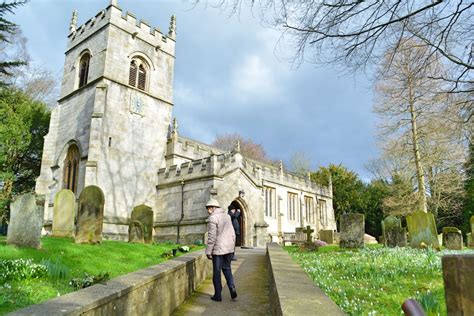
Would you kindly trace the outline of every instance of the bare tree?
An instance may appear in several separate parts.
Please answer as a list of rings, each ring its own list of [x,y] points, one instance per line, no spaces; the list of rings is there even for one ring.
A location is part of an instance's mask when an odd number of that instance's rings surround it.
[[[387,52],[384,63],[380,68],[376,88],[378,99],[374,110],[381,116],[380,133],[383,149],[384,159],[392,161],[396,173],[413,174],[415,188],[419,209],[427,211],[429,201],[431,210],[435,212],[440,208],[446,208],[448,197],[453,194],[458,196],[462,189],[461,172],[460,167],[465,156],[459,117],[454,116],[456,112],[448,112],[450,99],[447,94],[442,94],[435,92],[440,90],[439,82],[432,78],[434,74],[443,74],[444,70],[441,66],[437,55],[431,54],[429,48],[422,42],[411,39],[406,39],[396,48]],[[454,210],[460,210],[459,206],[448,205]]]
[[[311,169],[311,160],[309,157],[306,153],[302,151],[298,151],[293,154],[290,160],[290,170],[300,175],[307,175],[308,171],[309,173]]]
[[[428,62],[431,54],[438,54],[451,70],[442,75],[434,74],[433,78],[439,79],[449,84],[448,91],[462,93],[469,110],[468,116],[470,119],[474,101],[474,80],[473,76],[474,62],[474,5],[473,1],[455,0],[371,0],[367,1],[349,0],[327,0],[323,1],[309,0],[294,1],[284,0],[193,0],[194,3],[204,2],[209,3],[233,14],[239,14],[243,7],[249,6],[260,15],[265,24],[282,29],[282,41],[287,42],[295,47],[294,62],[300,62],[304,60],[317,63],[334,63],[348,66],[352,69],[365,69],[369,65],[378,64],[388,46],[396,50],[403,49],[401,45],[406,38],[416,39],[427,47],[428,53],[425,58]]]
[[[59,94],[58,79],[48,70],[43,67],[36,64],[32,61],[27,49],[27,40],[19,28],[14,29],[16,30],[10,32],[5,35],[7,42],[0,42],[0,56],[2,59],[23,60],[22,64],[10,70],[9,75],[4,75],[0,74],[0,79],[7,84],[21,89],[27,96],[36,101],[40,101],[45,103],[51,107],[53,107]]]
[[[231,134],[217,135],[215,139],[211,145],[218,148],[222,150],[229,151],[234,150],[239,143],[241,153],[245,156],[249,158],[255,159],[267,163],[273,163],[272,159],[269,159],[267,154],[264,148],[261,144],[257,144],[253,141],[251,139],[247,139],[237,133]]]

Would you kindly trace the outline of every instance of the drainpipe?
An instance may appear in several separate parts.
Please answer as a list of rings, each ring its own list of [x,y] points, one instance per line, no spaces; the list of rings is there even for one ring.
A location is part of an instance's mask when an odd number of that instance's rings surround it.
[[[177,224],[177,244],[180,244],[180,226],[182,221],[184,217],[184,188],[185,182],[183,178],[181,181],[181,216]]]

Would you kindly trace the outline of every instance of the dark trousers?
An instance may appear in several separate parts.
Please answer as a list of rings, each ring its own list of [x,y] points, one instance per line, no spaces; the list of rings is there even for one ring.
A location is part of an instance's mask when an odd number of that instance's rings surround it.
[[[225,277],[227,284],[229,288],[234,287],[234,282],[232,273],[231,268],[231,260],[233,256],[233,253],[222,255],[212,255],[213,271],[213,283],[215,291],[214,297],[221,298],[222,287],[221,278],[221,270]]]

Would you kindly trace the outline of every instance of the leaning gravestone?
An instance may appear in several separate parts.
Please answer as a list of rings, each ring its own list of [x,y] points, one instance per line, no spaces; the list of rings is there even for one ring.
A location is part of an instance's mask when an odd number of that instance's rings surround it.
[[[455,227],[444,227],[442,231],[443,231],[443,246],[447,248],[447,249],[458,250],[462,250],[463,243],[463,239],[461,231]]]
[[[406,217],[407,225],[410,237],[410,246],[414,248],[419,248],[429,246],[439,250],[439,245],[436,226],[433,214],[431,213],[426,213],[422,211],[415,211],[410,215]]]
[[[341,248],[359,248],[364,247],[364,235],[365,231],[364,214],[354,213],[349,214],[345,214],[341,215],[340,226],[340,244],[339,242]]]
[[[134,208],[131,215],[131,222],[129,228],[129,242],[144,242],[148,244],[153,242],[153,212],[151,207],[144,205],[139,205]]]
[[[335,241],[335,232],[332,230],[320,230],[319,234],[319,238],[320,240],[325,242],[328,244],[333,244]]]
[[[41,243],[40,239],[41,235],[41,230],[43,225],[44,209],[44,196],[36,196],[32,193],[28,193],[17,198],[10,206],[10,222],[8,227],[7,240],[7,244],[12,244],[21,247],[30,247],[38,249],[41,248]]]
[[[65,189],[61,189],[56,195],[54,199],[53,217],[52,230],[52,236],[61,237],[73,237],[74,227],[74,219],[75,215],[76,201],[75,194],[71,190]]]
[[[93,186],[87,186],[81,193],[79,197],[78,207],[77,224],[75,234],[75,243],[100,243],[102,239],[103,213],[104,209],[104,194],[100,188],[92,185]]]

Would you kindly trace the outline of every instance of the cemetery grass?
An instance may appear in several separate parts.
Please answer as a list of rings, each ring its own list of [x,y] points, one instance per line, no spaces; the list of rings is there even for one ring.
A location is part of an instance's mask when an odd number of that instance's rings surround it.
[[[42,238],[42,249],[22,248],[6,245],[6,237],[0,237],[0,260],[30,259],[33,263],[47,265],[47,275],[38,278],[32,277],[5,280],[0,273],[0,315],[58,296],[75,291],[74,287],[68,284],[74,278],[84,279],[86,274],[95,276],[107,273],[111,279],[167,260],[162,254],[171,252],[177,246],[173,244],[131,244],[124,242],[104,240],[101,245],[74,244],[74,240],[69,238],[60,238],[46,237]],[[203,247],[194,247],[198,249]]]
[[[441,263],[441,258],[443,254],[460,252],[446,250],[439,252],[429,249],[395,248],[384,248],[379,245],[372,246],[357,250],[343,250],[336,246],[327,246],[319,248],[319,252],[300,252],[297,247],[285,247],[294,260],[298,262],[320,288],[347,313],[351,315],[402,315],[401,305],[407,298],[414,298],[421,303],[428,315],[446,315],[446,311]]]

